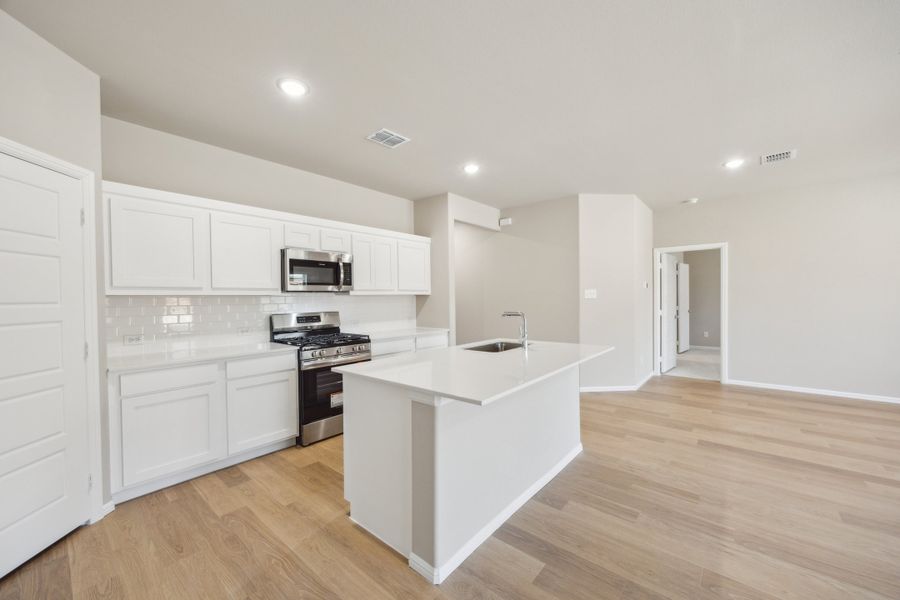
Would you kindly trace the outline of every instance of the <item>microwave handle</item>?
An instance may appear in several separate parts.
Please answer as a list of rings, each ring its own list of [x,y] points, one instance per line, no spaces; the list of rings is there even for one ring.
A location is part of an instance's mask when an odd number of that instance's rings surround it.
[[[344,284],[344,265],[343,261],[339,261],[338,263],[339,269],[339,290],[343,290]]]

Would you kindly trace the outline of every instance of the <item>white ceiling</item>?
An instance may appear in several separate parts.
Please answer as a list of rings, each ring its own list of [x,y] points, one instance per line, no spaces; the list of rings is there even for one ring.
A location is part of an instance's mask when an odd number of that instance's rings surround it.
[[[708,199],[900,168],[900,2],[893,0],[702,0],[676,3],[670,0],[491,0],[442,2],[435,0],[265,0],[0,0],[2,8],[101,76],[104,114],[413,199],[449,190],[502,208],[581,192],[636,193],[656,208],[694,196]],[[309,84],[312,94],[300,101],[289,101],[274,87],[276,78],[293,74]],[[413,141],[391,151],[364,139],[382,126],[410,137]],[[797,161],[764,167],[753,163],[758,154],[799,148]],[[740,172],[725,172],[719,164],[738,154],[750,160]],[[481,163],[481,173],[471,178],[461,171],[467,161]]]

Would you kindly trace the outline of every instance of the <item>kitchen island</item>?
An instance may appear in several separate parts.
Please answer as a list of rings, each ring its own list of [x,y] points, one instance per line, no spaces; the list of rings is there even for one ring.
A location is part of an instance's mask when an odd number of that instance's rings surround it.
[[[579,365],[613,350],[609,347],[536,341],[529,343],[527,352],[520,347],[498,352],[478,351],[471,348],[499,343],[516,344],[511,340],[495,340],[417,352],[334,368],[343,375],[344,429],[344,494],[351,506],[350,518],[407,558],[411,567],[433,583],[440,583],[509,517],[581,452],[579,405]]]

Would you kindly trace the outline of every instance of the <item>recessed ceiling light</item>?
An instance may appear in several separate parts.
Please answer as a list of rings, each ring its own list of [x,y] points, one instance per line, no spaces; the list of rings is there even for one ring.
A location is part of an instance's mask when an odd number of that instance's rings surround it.
[[[696,204],[699,202],[699,198],[695,197],[693,197],[682,201],[682,204]]]
[[[742,158],[733,158],[724,163],[724,167],[728,169],[733,170],[740,168],[746,161]]]
[[[479,165],[473,163],[469,163],[464,166],[464,170],[466,174],[472,175],[477,174],[480,169]]]
[[[289,96],[295,98],[301,97],[307,94],[309,90],[308,86],[299,80],[291,78],[278,79],[277,84],[278,88],[284,93]]]

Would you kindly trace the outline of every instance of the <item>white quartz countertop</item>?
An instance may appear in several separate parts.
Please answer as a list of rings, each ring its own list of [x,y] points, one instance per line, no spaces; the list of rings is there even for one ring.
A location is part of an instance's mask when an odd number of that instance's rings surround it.
[[[428,335],[438,335],[443,334],[445,335],[449,333],[448,329],[425,327],[412,327],[408,328],[379,330],[364,332],[369,335],[371,340],[376,341],[387,341],[389,340],[423,336]]]
[[[107,367],[110,372],[166,367],[199,362],[207,362],[231,358],[254,357],[270,354],[287,353],[296,353],[298,348],[288,345],[269,342],[257,339],[244,339],[239,336],[210,336],[205,338],[162,343],[154,343],[138,346],[124,346],[120,344],[108,346]]]
[[[612,351],[614,347],[538,341],[529,342],[528,353],[521,348],[495,353],[472,351],[465,348],[501,341],[512,342],[516,340],[486,340],[481,342],[446,348],[439,348],[395,355],[374,361],[336,367],[335,371],[348,375],[361,377],[433,395],[481,405],[487,404],[554,375],[564,370]]]

